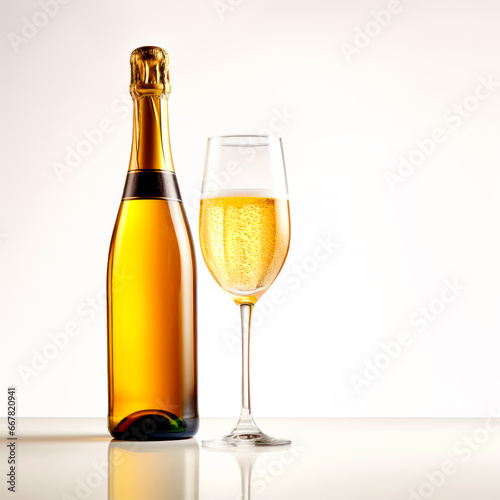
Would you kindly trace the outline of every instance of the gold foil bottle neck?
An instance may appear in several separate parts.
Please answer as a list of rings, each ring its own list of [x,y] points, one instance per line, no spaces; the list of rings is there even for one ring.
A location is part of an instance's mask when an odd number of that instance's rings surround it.
[[[130,58],[131,70],[131,76],[130,93],[134,99],[139,99],[147,95],[149,96],[166,97],[170,93],[169,72],[168,74],[169,58],[167,52],[159,47],[149,46],[136,48],[132,53]]]

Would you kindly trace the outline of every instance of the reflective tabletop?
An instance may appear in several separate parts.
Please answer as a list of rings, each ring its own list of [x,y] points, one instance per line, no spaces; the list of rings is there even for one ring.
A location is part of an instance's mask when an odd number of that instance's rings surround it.
[[[200,431],[195,439],[166,442],[127,442],[110,440],[104,418],[17,418],[17,439],[13,440],[7,434],[7,419],[1,419],[3,470],[9,472],[9,459],[15,458],[14,496],[8,490],[9,482],[2,481],[0,498],[48,500],[209,499],[368,499],[375,500],[466,499],[497,500],[500,496],[500,420],[493,417],[482,419],[262,419],[258,422],[265,432],[293,440],[290,447],[268,451],[248,452],[216,452],[202,449],[201,440],[224,434],[235,425],[234,419],[202,419]]]

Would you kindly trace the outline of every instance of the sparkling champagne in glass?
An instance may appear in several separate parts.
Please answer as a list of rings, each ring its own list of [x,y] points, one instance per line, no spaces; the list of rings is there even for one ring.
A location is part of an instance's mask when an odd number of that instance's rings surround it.
[[[290,220],[287,184],[281,139],[273,136],[226,136],[210,138],[208,141],[200,208],[200,240],[203,257],[211,274],[217,282],[239,306],[241,318],[242,342],[242,407],[239,421],[231,433],[219,439],[203,441],[203,447],[215,449],[232,449],[240,447],[289,445],[291,441],[274,438],[265,434],[257,427],[251,414],[249,378],[249,347],[252,310],[258,300],[276,279],[286,259],[290,240]]]

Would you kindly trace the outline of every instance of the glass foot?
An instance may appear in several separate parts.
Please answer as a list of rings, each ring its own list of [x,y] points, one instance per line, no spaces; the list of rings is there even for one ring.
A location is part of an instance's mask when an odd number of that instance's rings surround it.
[[[216,439],[202,441],[202,446],[207,449],[218,451],[233,451],[239,449],[246,449],[254,447],[268,447],[287,446],[291,444],[291,441],[272,437],[264,434],[258,435],[239,435],[235,436],[230,434],[229,435]]]
[[[270,447],[287,446],[291,444],[290,440],[271,437],[263,433],[257,426],[250,415],[246,416],[242,416],[234,430],[229,434],[220,438],[202,441],[202,446],[207,449],[218,451],[227,451],[246,450],[259,447],[266,448]]]

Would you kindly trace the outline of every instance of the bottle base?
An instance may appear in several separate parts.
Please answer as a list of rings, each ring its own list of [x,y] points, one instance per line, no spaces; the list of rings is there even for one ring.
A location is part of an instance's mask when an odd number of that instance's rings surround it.
[[[197,433],[199,426],[199,417],[181,419],[174,414],[163,410],[143,410],[134,413],[124,418],[113,428],[109,427],[109,431],[112,437],[118,440],[133,441],[177,440],[191,438]]]

